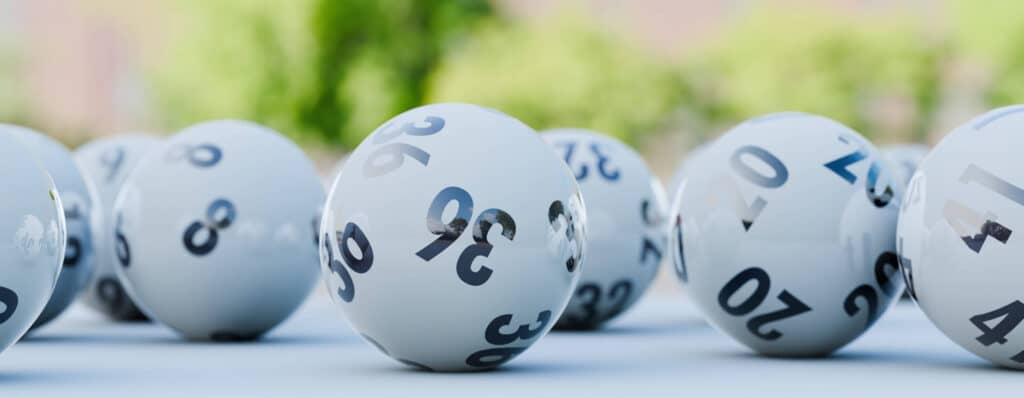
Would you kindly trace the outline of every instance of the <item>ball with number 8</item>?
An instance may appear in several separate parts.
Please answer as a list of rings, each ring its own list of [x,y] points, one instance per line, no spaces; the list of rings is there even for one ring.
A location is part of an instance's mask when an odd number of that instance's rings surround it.
[[[39,161],[33,157],[32,152],[10,132],[0,128],[0,179],[4,187],[4,205],[0,207],[0,231],[4,244],[0,245],[0,353],[21,338],[36,320],[46,305],[58,280],[65,251],[66,233],[63,211],[57,191],[52,181]]]
[[[588,256],[587,269],[581,273],[580,282],[566,310],[555,327],[565,329],[594,329],[626,311],[643,295],[657,273],[665,246],[664,218],[667,206],[663,187],[652,175],[641,157],[629,147],[614,138],[587,130],[575,129],[557,129],[543,132],[542,136],[563,158],[575,175],[587,205],[588,237]]]
[[[433,104],[408,111],[383,124],[355,149],[330,191],[321,230],[321,262],[329,293],[353,326],[367,340],[388,356],[411,366],[442,371],[482,370],[497,367],[520,354],[550,330],[564,309],[577,280],[585,248],[584,211],[578,188],[568,168],[532,129],[512,117],[490,109],[468,104]]]
[[[1024,250],[1024,215],[1024,175],[1017,150],[1024,145],[1024,105],[994,110],[974,119],[956,129],[941,141],[925,159],[911,181],[901,212],[897,240],[902,268],[908,284],[908,291],[932,322],[953,341],[977,355],[1003,367],[1024,369],[1024,299],[1018,278],[1022,276],[1021,258]]]
[[[145,317],[124,291],[116,273],[118,262],[112,241],[114,237],[113,206],[116,196],[130,173],[149,150],[157,147],[160,142],[158,138],[145,135],[132,134],[98,139],[75,150],[75,160],[83,174],[90,180],[96,191],[102,221],[94,234],[97,263],[88,287],[83,295],[83,300],[86,304],[116,320],[145,320]]]
[[[895,182],[890,167],[868,141],[849,128],[824,117],[799,113],[780,113],[759,117],[740,124],[715,142],[699,158],[697,167],[682,187],[672,211],[669,250],[688,293],[714,326],[761,354],[780,356],[824,356],[849,343],[872,325],[902,293],[903,285],[895,252],[895,232],[901,186]]]
[[[192,340],[240,341],[257,339],[284,320],[303,302],[318,278],[316,230],[314,226],[325,194],[313,165],[297,146],[276,132],[252,123],[227,120],[201,123],[188,128],[166,140],[159,148],[149,151],[125,183],[114,205],[113,248],[120,264],[117,269],[127,291],[146,314]]]
[[[86,285],[93,272],[95,262],[93,236],[93,194],[73,160],[71,154],[63,144],[39,132],[18,126],[0,125],[0,129],[10,132],[24,144],[48,172],[53,179],[61,198],[66,221],[67,235],[65,255],[59,280],[47,305],[33,325],[33,329],[40,327],[53,320],[66,310]]]

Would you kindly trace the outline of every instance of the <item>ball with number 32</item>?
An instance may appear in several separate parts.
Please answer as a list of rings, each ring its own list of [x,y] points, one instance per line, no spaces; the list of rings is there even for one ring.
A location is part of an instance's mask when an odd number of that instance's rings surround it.
[[[956,129],[941,141],[925,159],[911,181],[902,209],[898,232],[898,243],[902,268],[908,282],[908,290],[931,321],[953,341],[977,355],[1001,366],[1024,370],[1024,298],[1019,277],[1023,276],[1021,259],[1024,251],[1024,222],[1024,170],[1021,166],[1019,149],[1024,145],[1024,105],[994,110],[974,119]]]
[[[556,129],[542,132],[542,136],[563,158],[575,175],[587,205],[588,239],[588,260],[586,270],[582,272],[579,284],[565,312],[556,325],[559,329],[595,329],[624,312],[640,299],[655,277],[663,255],[665,244],[664,220],[667,205],[663,188],[650,172],[640,155],[623,143],[609,136],[583,129]]]
[[[762,116],[739,125],[713,143],[698,159],[699,163],[682,188],[671,214],[670,253],[689,294],[713,325],[759,353],[780,356],[824,356],[836,350],[865,332],[902,293],[903,285],[895,252],[895,234],[901,185],[895,182],[891,168],[872,145],[851,129],[824,117],[798,113],[784,113]]]
[[[548,332],[562,313],[580,273],[585,241],[584,210],[577,185],[567,166],[530,127],[500,112],[469,104],[434,104],[407,111],[379,127],[353,152],[329,193],[321,230],[321,262],[329,293],[353,326],[366,339],[386,355],[411,366],[442,371],[484,370],[494,368],[514,358]]]
[[[197,124],[174,135],[146,155],[126,181],[114,205],[112,245],[120,266],[116,267],[128,293],[146,314],[192,340],[235,341],[257,339],[289,316],[305,299],[318,278],[316,221],[325,194],[312,163],[295,144],[272,130],[249,122],[224,120]]]

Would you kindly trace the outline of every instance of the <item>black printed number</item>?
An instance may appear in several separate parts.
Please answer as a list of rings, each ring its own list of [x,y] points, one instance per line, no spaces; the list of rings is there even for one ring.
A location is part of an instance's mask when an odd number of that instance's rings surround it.
[[[730,160],[732,170],[749,182],[760,187],[768,189],[776,189],[784,185],[788,179],[788,170],[778,158],[765,149],[754,145],[749,145],[738,148],[733,154]],[[756,196],[753,201],[749,204],[744,200],[737,190],[733,197],[734,210],[741,221],[745,230],[749,231],[757,218],[767,205],[767,201],[761,196]],[[772,175],[765,175],[749,165],[745,159],[753,157],[773,170]]]
[[[744,316],[749,314],[759,307],[766,299],[770,290],[770,278],[766,271],[757,267],[751,267],[739,273],[724,285],[719,294],[718,301],[721,308],[727,313],[734,316]],[[754,335],[762,339],[772,341],[782,337],[783,333],[773,329],[766,332],[761,329],[767,324],[803,314],[813,309],[784,289],[777,297],[785,306],[785,308],[753,317],[749,319],[746,325],[748,330]],[[756,283],[755,291],[747,298],[737,305],[732,305],[730,301],[740,288],[751,282]]]
[[[969,249],[977,253],[981,252],[982,248],[988,237],[991,237],[1003,244],[1007,243],[1013,232],[1010,228],[996,221],[996,214],[982,214],[955,200],[949,200],[943,206],[943,216]],[[960,177],[959,181],[964,184],[974,182],[1024,207],[1024,190],[1002,179],[974,164],[970,164]]]
[[[337,259],[331,247],[326,247],[328,266],[332,273],[337,275],[342,281],[343,286],[338,288],[336,293],[344,302],[351,302],[355,296],[355,286],[349,270],[358,274],[366,273],[373,267],[374,253],[368,238],[359,226],[350,222],[345,225],[344,229],[338,236],[337,246],[341,252],[341,259]],[[350,248],[350,242],[355,244],[359,251],[358,256]],[[329,240],[329,236],[325,234],[323,241],[325,246]]]
[[[0,286],[0,301],[4,306],[3,312],[0,312],[0,324],[3,324],[9,320],[14,314],[18,306],[19,300],[18,295],[12,290],[8,288]]]
[[[403,134],[411,136],[427,136],[435,134],[443,129],[446,123],[444,119],[434,116],[428,116],[421,123],[409,122],[398,128],[392,129],[390,125],[386,126],[371,139],[374,144],[384,144],[369,155],[363,167],[364,176],[369,178],[381,176],[392,172],[400,168],[404,163],[407,156],[425,166],[429,164],[430,154],[418,147],[405,143],[387,143]]]
[[[565,262],[567,271],[571,273],[576,270],[582,259],[582,240],[577,237],[575,218],[576,217],[571,208],[567,210],[565,205],[561,200],[556,200],[549,205],[548,217],[552,230],[556,233],[562,231],[571,251],[569,258]]]
[[[978,328],[983,334],[975,339],[984,346],[989,346],[997,343],[1002,345],[1008,342],[1006,336],[1014,330],[1024,319],[1024,303],[1018,300],[1007,305],[986,313],[973,316],[968,320]],[[1019,363],[1024,363],[1024,350],[1009,359]],[[993,327],[989,327],[986,322],[1000,320]]]
[[[599,285],[591,283],[582,284],[577,290],[574,296],[580,303],[582,314],[578,316],[570,316],[565,319],[568,327],[591,328],[622,313],[626,308],[633,289],[632,283],[627,280],[618,280],[608,291],[608,299],[612,301],[612,307],[605,313],[599,313],[598,306],[604,296],[604,292]]]
[[[531,324],[519,325],[515,327],[511,326],[513,314],[506,314],[498,316],[490,322],[485,330],[485,340],[490,344],[498,346],[505,346],[520,341],[530,340],[536,338],[547,329],[552,317],[551,310],[545,310],[538,314],[535,327]],[[527,349],[527,347],[496,347],[475,352],[467,357],[466,364],[473,367],[482,368],[493,368],[507,362]],[[510,334],[502,330],[511,330]]]
[[[132,258],[131,257],[131,252],[129,244],[126,237],[122,231],[123,221],[123,215],[119,212],[116,217],[116,221],[114,230],[115,246],[115,253],[119,262],[122,267],[126,268],[130,267]]]
[[[852,317],[858,314],[862,308],[857,303],[858,298],[863,299],[867,307],[867,318],[865,329],[870,327],[878,318],[880,314],[879,307],[879,295],[875,288],[868,284],[862,284],[855,288],[846,298],[844,302],[844,310],[848,316]],[[897,254],[889,252],[883,252],[876,260],[874,267],[875,278],[880,291],[887,297],[892,297],[898,288],[897,284],[892,281],[892,275],[900,273]]]
[[[82,243],[80,237],[67,235],[67,241],[64,261],[62,266],[69,267],[74,267],[80,262],[82,254]],[[65,217],[68,223],[77,222],[81,220],[82,216],[78,204],[69,204],[65,210]]]
[[[427,229],[438,238],[416,253],[423,260],[430,261],[452,245],[464,232],[473,213],[473,199],[467,191],[458,187],[447,187],[439,192],[428,209],[427,218]],[[487,282],[493,273],[493,269],[481,264],[476,271],[472,268],[474,260],[479,257],[488,258],[493,249],[493,245],[488,239],[489,232],[494,225],[501,226],[501,236],[513,242],[516,232],[516,225],[513,217],[503,210],[491,208],[483,211],[476,218],[472,232],[474,243],[463,250],[457,261],[456,268],[457,275],[465,283],[472,286],[480,286]],[[454,201],[457,207],[456,213],[452,221],[446,224],[441,220],[445,206]]]
[[[880,189],[876,188],[881,170],[881,166],[878,160],[873,160],[869,166],[865,188],[866,195],[873,205],[879,208],[883,208],[889,204],[894,196],[894,192],[891,186],[887,183],[884,188]],[[852,185],[856,182],[857,176],[849,170],[849,166],[869,158],[868,150],[858,145],[858,148],[853,152],[824,164],[824,166],[839,176]],[[839,141],[846,143],[852,143],[847,137],[840,136]]]
[[[606,155],[597,142],[591,142],[588,146],[597,163],[594,167],[602,178],[607,181],[612,182],[618,181],[621,177],[621,173],[619,169],[610,169],[611,159]],[[575,176],[578,181],[583,181],[590,175],[591,166],[582,161],[578,168],[573,168],[573,159],[577,146],[577,142],[562,142],[560,145],[565,147],[565,152],[564,159],[567,165],[574,169]]]
[[[204,256],[212,252],[217,246],[219,239],[219,232],[227,228],[232,224],[236,217],[236,212],[235,207],[231,202],[226,199],[217,199],[210,204],[207,210],[205,220],[195,221],[188,226],[183,235],[183,242],[186,249],[192,254],[196,256]],[[200,235],[205,235],[205,239],[199,240]]]

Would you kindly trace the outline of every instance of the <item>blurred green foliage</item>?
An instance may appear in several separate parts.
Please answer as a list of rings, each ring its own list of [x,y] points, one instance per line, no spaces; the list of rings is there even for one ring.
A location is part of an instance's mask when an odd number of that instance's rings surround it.
[[[939,64],[943,53],[941,43],[933,43],[911,19],[900,18],[884,19],[873,16],[870,21],[823,10],[805,9],[798,10],[774,8],[769,10],[756,10],[740,20],[717,41],[686,63],[685,68],[699,90],[698,100],[702,102],[708,118],[726,123],[776,111],[802,111],[825,115],[844,123],[869,136],[884,130],[875,104],[906,103],[914,114],[913,136],[922,137],[931,127],[931,117],[938,100],[940,87]]]
[[[670,64],[638,49],[575,12],[567,10],[538,20],[515,24],[495,22],[477,31],[467,45],[450,55],[441,65],[433,79],[428,100],[432,102],[453,101],[477,103],[503,110],[537,129],[564,127],[591,128],[631,142],[640,136],[657,130],[671,112],[685,97],[684,87]]]
[[[689,128],[710,131],[767,112],[797,110],[828,115],[869,136],[922,140],[935,128],[937,112],[945,97],[959,94],[949,76],[950,65],[967,61],[979,63],[989,78],[980,89],[988,106],[1024,101],[1024,24],[1018,23],[1024,1],[996,0],[983,6],[969,0],[946,0],[948,7],[934,7],[935,14],[848,12],[810,6],[750,6],[731,20],[720,36],[677,59],[662,58],[640,48],[619,32],[611,32],[581,9],[568,8],[541,18],[511,19],[496,17],[488,0],[345,0],[295,0],[285,3],[272,0],[183,0],[177,3],[187,23],[155,77],[160,108],[173,128],[207,118],[238,117],[265,123],[302,141],[351,148],[387,118],[424,102],[469,101],[501,109],[540,129],[569,126],[596,129],[634,143],[647,134],[677,130],[682,115]],[[948,24],[933,22],[937,14]]]
[[[173,51],[162,66],[155,71],[155,83],[164,114],[175,127],[210,118],[237,117],[264,123],[302,141],[326,142],[351,148],[388,117],[423,102],[426,78],[445,50],[475,24],[492,14],[490,3],[485,0],[345,0],[294,0],[286,3],[273,0],[184,0],[176,3],[188,23],[174,41]]]

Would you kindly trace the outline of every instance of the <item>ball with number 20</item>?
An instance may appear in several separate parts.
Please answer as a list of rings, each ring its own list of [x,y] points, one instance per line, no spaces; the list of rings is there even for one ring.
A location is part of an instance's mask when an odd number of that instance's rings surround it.
[[[670,253],[687,291],[713,325],[759,353],[780,356],[823,356],[835,351],[867,330],[903,292],[895,250],[895,231],[901,187],[876,149],[856,132],[828,118],[799,113],[779,113],[752,119],[732,129],[708,148],[682,188],[671,214]]]

